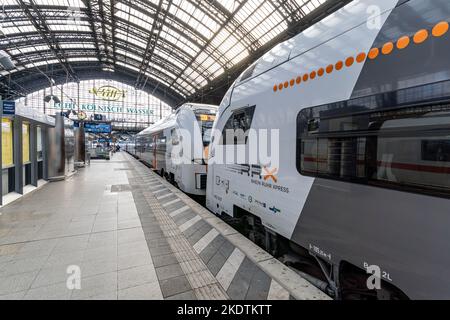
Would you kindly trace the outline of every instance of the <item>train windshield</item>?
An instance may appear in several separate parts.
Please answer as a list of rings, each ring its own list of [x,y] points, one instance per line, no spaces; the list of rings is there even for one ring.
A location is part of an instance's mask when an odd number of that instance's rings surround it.
[[[203,143],[205,147],[209,145],[211,141],[212,130],[215,119],[215,115],[209,114],[197,114],[197,119],[199,123],[201,130],[203,139]]]

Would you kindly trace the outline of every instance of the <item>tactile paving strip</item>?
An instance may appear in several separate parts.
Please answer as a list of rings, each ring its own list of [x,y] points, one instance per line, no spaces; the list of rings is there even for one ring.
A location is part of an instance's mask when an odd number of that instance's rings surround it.
[[[224,300],[229,299],[228,296],[215,278],[183,235],[173,220],[160,204],[155,196],[152,192],[143,192],[144,197],[148,203],[151,210],[157,220],[162,231],[167,241],[191,287],[197,299],[202,300],[213,300],[211,299]],[[133,178],[137,181],[143,180],[143,177],[149,178],[148,181],[153,182],[150,178],[150,174],[142,172]],[[153,183],[152,186],[158,186],[158,183]],[[142,171],[137,168],[138,171]]]

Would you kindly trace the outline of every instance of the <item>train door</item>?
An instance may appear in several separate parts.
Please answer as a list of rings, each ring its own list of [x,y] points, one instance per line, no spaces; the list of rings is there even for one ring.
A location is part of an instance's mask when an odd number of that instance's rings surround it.
[[[233,216],[233,204],[236,203],[242,208],[247,210],[248,205],[252,203],[253,198],[249,193],[247,185],[250,175],[250,168],[248,156],[249,150],[248,142],[249,138],[249,132],[251,128],[255,112],[255,106],[251,106],[237,109],[230,113],[228,117],[224,117],[225,121],[221,131],[221,136],[213,138],[221,141],[213,141],[214,149],[213,151],[216,163],[208,169],[209,185],[211,189],[210,196],[210,204],[215,203],[212,210],[218,213],[224,212]],[[232,201],[223,201],[228,198]],[[246,159],[241,159],[243,154]]]

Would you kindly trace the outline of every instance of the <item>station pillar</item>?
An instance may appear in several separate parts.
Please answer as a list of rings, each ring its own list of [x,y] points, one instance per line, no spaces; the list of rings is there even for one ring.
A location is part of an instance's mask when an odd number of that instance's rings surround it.
[[[38,168],[37,147],[37,128],[36,124],[31,124],[30,127],[30,149],[31,155],[30,153],[31,169],[31,185],[35,187],[38,187]]]
[[[43,171],[43,179],[47,181],[49,178],[49,169],[48,171],[49,163],[48,165],[49,159],[49,129],[47,126],[43,127],[42,128],[41,135],[42,143]]]

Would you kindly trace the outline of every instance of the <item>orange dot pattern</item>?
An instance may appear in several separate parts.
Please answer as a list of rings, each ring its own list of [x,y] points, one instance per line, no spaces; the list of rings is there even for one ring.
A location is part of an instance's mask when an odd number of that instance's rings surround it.
[[[367,56],[365,52],[361,52],[363,53],[358,54],[356,59],[358,63],[361,63],[365,61]]]
[[[388,55],[388,54],[392,53],[393,49],[394,51],[394,46],[392,42],[389,42],[385,44],[382,48],[382,52],[384,55]]]
[[[402,50],[409,46],[410,42],[411,42],[409,37],[407,36],[402,36],[397,42],[397,48],[400,50]]]
[[[449,23],[445,21],[439,23],[433,28],[432,33],[434,37],[441,37],[447,33],[449,29]]]
[[[347,57],[345,64],[347,67],[351,67],[354,63],[355,59],[353,57],[349,57],[348,59]]]
[[[370,49],[368,52],[361,52],[354,56],[347,57],[346,59],[337,61],[338,62],[320,68],[298,76],[297,78],[279,84],[275,84],[273,88],[273,92],[278,92],[288,88],[290,86],[295,88],[295,84],[300,85],[311,80],[319,79],[323,77],[327,74],[331,74],[334,72],[342,70],[345,67],[350,68],[356,64],[354,63],[360,64],[366,61],[366,59],[374,60],[383,55],[389,55],[393,53],[395,49],[402,50],[406,49],[413,42],[417,45],[424,43],[432,36],[436,38],[442,37],[448,33],[450,29],[449,21],[442,21],[435,25],[430,32],[430,30],[424,29],[417,31],[413,36],[403,36],[396,41],[386,43],[380,48],[375,47]]]
[[[373,60],[377,58],[379,54],[379,49],[377,48],[373,48],[369,51],[368,55],[369,59]]]
[[[424,42],[428,39],[429,35],[429,32],[427,30],[423,29],[421,30],[420,30],[414,35],[413,39],[416,44],[420,44]]]
[[[329,65],[330,66],[327,66],[326,71],[329,75],[330,74],[333,72],[334,68],[334,66],[333,65]]]

